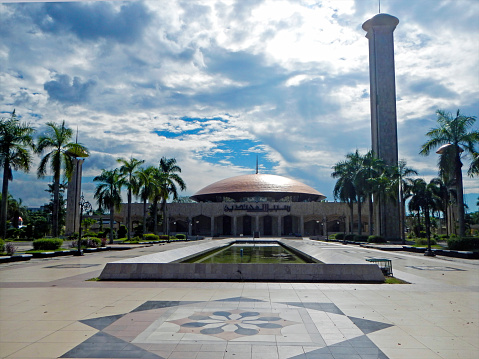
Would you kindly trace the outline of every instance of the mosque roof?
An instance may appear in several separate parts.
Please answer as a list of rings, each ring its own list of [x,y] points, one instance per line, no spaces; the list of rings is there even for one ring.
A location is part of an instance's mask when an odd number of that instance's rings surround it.
[[[295,202],[310,201],[318,201],[326,198],[326,196],[309,186],[296,180],[290,179],[282,176],[267,174],[251,174],[245,175],[237,176],[221,180],[207,186],[195,193],[191,198],[196,201],[201,202],[221,202],[225,196],[237,202],[243,201],[247,198],[256,197],[267,197],[274,201],[277,201],[285,197],[292,196]]]

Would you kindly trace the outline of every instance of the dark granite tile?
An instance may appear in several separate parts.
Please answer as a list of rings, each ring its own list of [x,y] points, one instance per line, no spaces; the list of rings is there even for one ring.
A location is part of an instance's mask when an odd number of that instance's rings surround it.
[[[391,327],[392,325],[390,324],[374,321],[359,318],[353,317],[348,317],[364,334],[368,334],[377,331]]]
[[[105,329],[107,327],[125,315],[123,314],[119,314],[121,315],[115,315],[102,317],[83,320],[79,321],[82,323],[90,326],[96,329],[101,330]]]

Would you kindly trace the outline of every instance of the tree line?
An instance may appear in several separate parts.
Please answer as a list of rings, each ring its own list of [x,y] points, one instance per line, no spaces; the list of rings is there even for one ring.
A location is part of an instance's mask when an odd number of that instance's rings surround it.
[[[48,122],[45,131],[35,140],[34,136],[36,131],[30,124],[18,120],[14,109],[9,118],[0,118],[0,166],[3,170],[3,176],[0,211],[0,238],[6,238],[8,213],[14,214],[14,220],[19,217],[17,208],[21,208],[21,203],[13,199],[8,193],[9,182],[13,180],[13,171],[29,172],[32,166],[34,153],[42,157],[37,170],[37,178],[45,177],[50,169],[53,179],[48,191],[52,193],[52,236],[57,237],[60,233],[59,219],[63,204],[63,199],[61,193],[64,189],[62,178],[71,179],[73,172],[75,158],[89,156],[89,150],[77,141],[72,142],[73,130],[67,127],[64,121],[60,123]],[[128,204],[127,230],[129,240],[131,231],[131,209],[132,195],[139,196],[143,201],[143,233],[146,233],[147,202],[151,202],[153,209],[154,232],[157,233],[157,214],[159,205],[165,219],[166,203],[168,199],[179,199],[178,192],[186,189],[186,184],[179,174],[182,170],[177,164],[176,159],[162,157],[158,167],[153,166],[141,167],[144,161],[133,158],[128,159],[118,158],[119,167],[112,170],[104,170],[92,180],[97,183],[94,195],[100,211],[106,210],[110,211],[110,222],[111,228],[113,223],[114,210],[119,208],[122,201],[121,196],[122,187],[127,190]],[[113,231],[110,229],[110,241],[113,242]],[[163,221],[164,231],[167,222]]]
[[[470,160],[468,175],[472,177],[479,174],[479,155],[475,147],[479,142],[479,131],[474,128],[476,117],[462,115],[458,109],[455,115],[442,110],[437,110],[437,126],[426,133],[427,141],[422,145],[419,154],[426,156],[436,149],[438,154],[438,176],[427,183],[423,178],[411,178],[418,175],[417,171],[407,166],[406,161],[400,160],[396,166],[388,166],[371,151],[363,155],[357,151],[346,155],[346,159],[336,163],[333,167],[332,177],[337,179],[333,192],[335,199],[348,203],[351,218],[353,218],[353,206],[357,204],[358,214],[358,234],[362,234],[362,204],[369,203],[369,234],[372,234],[373,224],[373,199],[382,196],[389,197],[399,205],[399,212],[398,225],[400,229],[402,242],[405,242],[406,203],[409,199],[408,206],[409,211],[416,214],[420,220],[422,214],[427,237],[430,238],[430,213],[437,211],[442,212],[448,226],[448,217],[453,213],[450,209],[454,207],[458,228],[458,236],[465,236],[465,224],[462,169],[463,161]],[[455,228],[447,228],[448,234],[454,232]]]

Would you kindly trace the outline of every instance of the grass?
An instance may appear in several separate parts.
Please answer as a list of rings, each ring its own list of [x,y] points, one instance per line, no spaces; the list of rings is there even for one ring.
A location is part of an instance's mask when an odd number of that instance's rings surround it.
[[[447,248],[441,245],[437,244],[435,245],[431,245],[431,248],[436,249],[447,249]],[[415,244],[411,246],[413,247],[422,248],[426,248],[428,247],[427,244],[423,245],[419,245]]]
[[[87,281],[100,281],[100,278],[98,277],[94,277],[92,278],[85,280]]]
[[[16,252],[19,253],[31,254],[36,253],[53,252],[60,252],[65,251],[76,250],[76,248],[59,248],[61,249],[50,250],[52,249],[46,250],[30,250],[22,252]]]
[[[410,283],[403,280],[390,276],[386,276],[385,279],[385,283],[388,284],[408,284]]]

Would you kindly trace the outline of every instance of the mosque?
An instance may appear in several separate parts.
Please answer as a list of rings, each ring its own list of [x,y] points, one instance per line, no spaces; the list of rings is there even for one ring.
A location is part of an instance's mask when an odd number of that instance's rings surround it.
[[[180,233],[185,233],[191,236],[236,236],[254,237],[305,236],[326,235],[333,232],[348,232],[352,222],[349,213],[349,208],[346,203],[330,202],[325,202],[325,197],[322,193],[303,183],[282,176],[256,173],[228,178],[215,182],[199,190],[191,198],[197,203],[167,203],[167,212],[168,230],[171,234]],[[143,219],[143,203],[132,203],[132,220],[134,226]],[[127,204],[123,204],[120,212],[115,216],[116,222],[126,223]]]

